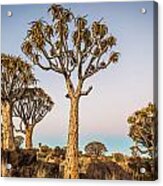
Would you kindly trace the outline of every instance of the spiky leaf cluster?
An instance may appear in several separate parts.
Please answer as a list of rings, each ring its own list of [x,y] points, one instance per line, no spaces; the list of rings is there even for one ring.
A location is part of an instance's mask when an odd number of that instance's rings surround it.
[[[77,72],[80,80],[84,80],[101,70],[107,68],[110,63],[114,63],[118,61],[119,52],[113,52],[113,47],[116,46],[117,40],[110,32],[106,24],[102,23],[102,20],[96,21],[89,25],[86,16],[75,17],[71,10],[64,8],[63,6],[54,4],[47,10],[52,18],[50,23],[40,19],[35,21],[31,22],[31,26],[27,32],[27,36],[24,41],[22,45],[22,50],[33,62],[35,64],[45,70],[52,70],[59,73],[64,75],[66,78],[71,76],[72,72]]]
[[[132,115],[128,118],[128,122],[130,127],[129,135],[133,140],[135,142],[135,146],[131,148],[133,149],[131,150],[136,150],[142,154],[147,154],[153,157],[156,155],[157,149],[157,123],[158,125],[157,116],[157,110],[155,105],[150,103],[149,102],[148,106],[137,111]]]
[[[32,72],[31,66],[27,63],[25,62],[19,57],[14,56],[5,54],[1,54],[1,100],[4,101],[9,101],[12,103],[20,98],[24,93],[27,87],[35,83],[35,81],[36,81]]]

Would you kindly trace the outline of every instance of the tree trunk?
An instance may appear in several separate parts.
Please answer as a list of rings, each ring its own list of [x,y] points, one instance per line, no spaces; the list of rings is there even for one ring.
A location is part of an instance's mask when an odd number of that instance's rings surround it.
[[[74,97],[70,99],[71,101],[70,108],[69,125],[68,134],[68,138],[66,154],[66,159],[64,171],[64,178],[67,179],[77,179],[79,178],[78,165],[78,124],[79,126],[78,119],[79,100],[79,96],[78,98],[74,98]]]
[[[32,140],[33,130],[33,126],[31,125],[26,125],[25,134],[25,148],[28,149],[32,149],[33,147]]]
[[[2,111],[1,109],[2,115],[2,147],[5,151],[7,149],[10,150],[15,150],[14,135],[13,131],[12,116],[12,107],[10,103],[6,101],[4,103],[3,101],[2,107]]]
[[[9,162],[9,151],[5,150],[2,150],[1,153],[1,176],[4,177],[10,177],[11,176],[10,173],[11,170],[7,169],[7,165]]]

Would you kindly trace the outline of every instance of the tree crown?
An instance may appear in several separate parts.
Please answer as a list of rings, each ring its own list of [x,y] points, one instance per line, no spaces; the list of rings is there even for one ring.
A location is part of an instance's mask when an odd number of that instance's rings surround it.
[[[24,93],[27,87],[34,84],[36,81],[32,72],[32,69],[30,65],[22,60],[20,57],[5,54],[1,54],[1,100],[3,101],[7,100],[11,102],[13,102],[19,99]]]
[[[43,89],[39,88],[28,88],[26,91],[24,96],[16,102],[15,103],[13,109],[14,116],[17,117],[21,118],[22,121],[21,123],[22,125],[22,122],[26,125],[35,125],[43,119],[50,110],[51,112],[52,106],[53,108],[54,103],[51,98]],[[19,127],[22,129],[22,126]]]
[[[96,141],[95,141],[88,143],[85,147],[85,152],[90,155],[94,155],[99,156],[103,154],[105,152],[107,152],[107,147],[106,149],[105,145],[100,142]]]
[[[31,60],[36,65],[45,70],[52,70],[61,74],[67,79],[68,85],[69,90],[74,93],[75,91],[79,92],[82,82],[86,79],[92,76],[101,70],[107,68],[109,64],[117,62],[119,56],[119,52],[114,52],[113,49],[117,42],[117,40],[109,31],[108,27],[101,20],[95,21],[91,24],[88,24],[87,16],[75,17],[71,10],[69,10],[59,5],[53,4],[48,10],[48,11],[52,18],[50,23],[40,19],[30,23],[31,26],[28,31],[25,39],[22,45],[22,50]],[[78,86],[75,88],[71,77],[73,73],[77,74],[78,82]],[[86,92],[89,93],[90,89]]]
[[[131,147],[132,153],[136,155],[136,154],[140,153],[143,154],[147,154],[151,156],[153,158],[157,150],[157,110],[155,105],[150,103],[149,102],[148,106],[143,108],[139,110],[134,113],[129,117],[128,118],[128,122],[130,126],[129,136],[134,140],[135,144],[135,146]]]

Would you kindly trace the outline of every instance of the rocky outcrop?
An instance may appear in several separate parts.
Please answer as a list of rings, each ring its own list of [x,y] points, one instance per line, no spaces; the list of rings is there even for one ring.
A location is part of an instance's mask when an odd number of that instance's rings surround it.
[[[54,178],[63,178],[64,169],[65,163],[65,158],[63,151],[59,149],[55,150],[50,149],[46,148],[41,148],[43,149],[36,149],[28,150],[20,149],[16,151],[2,151],[2,160],[6,160],[7,158],[7,161],[3,161],[3,162],[11,164],[12,166],[10,170],[5,170],[5,174],[3,174],[3,176],[20,177],[25,177]],[[124,170],[122,166],[118,165],[117,163],[107,159],[106,157],[98,157],[100,158],[84,155],[80,155],[79,158],[79,178],[82,179],[102,179],[102,180],[106,179],[127,180],[131,180],[132,178],[131,174],[125,170]]]
[[[7,173],[6,176],[17,177],[31,177],[50,178],[59,178],[59,164],[53,163],[44,162],[39,160],[37,160],[37,150],[20,150],[18,151],[14,151],[2,153],[2,156],[4,159],[7,155],[7,163],[12,165],[11,169],[7,171],[8,175]],[[5,176],[4,174],[3,176]]]

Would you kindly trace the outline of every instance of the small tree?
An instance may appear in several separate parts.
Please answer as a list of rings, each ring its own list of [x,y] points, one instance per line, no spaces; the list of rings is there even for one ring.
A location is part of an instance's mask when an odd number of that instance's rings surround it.
[[[157,123],[158,125],[157,116],[157,110],[154,104],[149,103],[148,106],[137,111],[132,115],[128,118],[128,122],[130,126],[129,136],[132,138],[136,145],[131,148],[133,152],[137,157],[138,153],[142,154],[146,154],[150,156],[150,157],[154,159],[157,155]]]
[[[2,117],[2,132],[3,136],[2,143],[2,148],[5,149],[13,150],[15,149],[14,136],[13,132],[12,111],[14,102],[21,98],[24,94],[27,87],[33,84],[35,80],[33,75],[32,73],[31,66],[25,62],[19,57],[14,56],[5,54],[1,54],[1,99],[2,105],[1,109]]]
[[[14,139],[16,148],[18,148],[19,149],[23,143],[24,141],[24,140],[23,136],[19,135],[17,137],[16,135]]]
[[[96,141],[92,142],[86,145],[85,147],[85,151],[87,154],[93,156],[91,155],[98,156],[99,156],[106,152],[107,152],[107,147],[106,149],[105,145],[100,142],[99,142]]]
[[[54,104],[51,98],[45,93],[43,89],[39,88],[28,88],[26,91],[25,95],[22,98],[15,102],[13,109],[14,116],[17,117],[21,118],[20,126],[20,130],[16,130],[23,132],[25,135],[25,146],[27,149],[31,149],[32,147],[32,138],[33,130],[36,124],[40,122],[52,108]],[[24,123],[25,127],[25,130],[23,130],[22,124]]]
[[[115,160],[115,161],[119,163],[120,162],[124,162],[125,160],[125,156],[121,153],[113,153],[112,155]]]
[[[52,21],[48,23],[48,22],[41,20],[31,22],[31,26],[27,33],[26,38],[22,46],[22,50],[33,62],[37,66],[46,71],[51,70],[63,76],[64,78],[67,91],[66,97],[70,99],[70,107],[68,135],[66,159],[64,174],[64,178],[79,178],[78,167],[78,146],[79,112],[79,101],[82,96],[88,96],[92,89],[91,85],[87,90],[83,90],[85,81],[99,72],[107,68],[110,64],[118,61],[119,53],[112,50],[116,43],[116,39],[113,35],[109,33],[108,28],[101,20],[98,20],[89,25],[86,16],[77,17],[69,10],[59,5],[53,4],[48,11],[52,17]],[[40,60],[44,60],[44,63]]]

